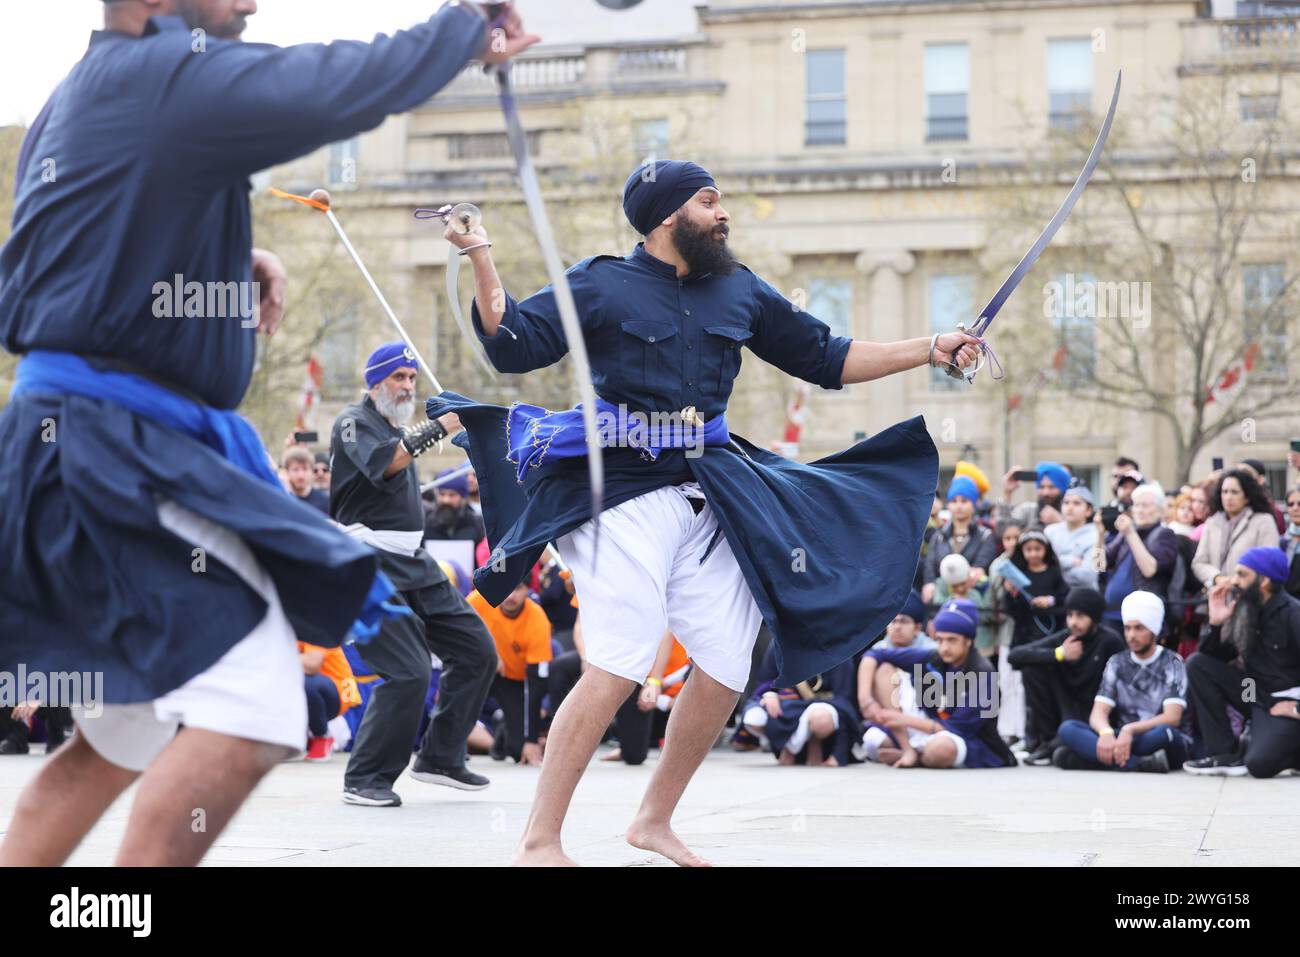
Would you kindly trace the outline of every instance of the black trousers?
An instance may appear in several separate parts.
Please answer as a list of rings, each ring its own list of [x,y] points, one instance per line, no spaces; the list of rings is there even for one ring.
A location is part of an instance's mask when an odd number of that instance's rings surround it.
[[[466,742],[491,687],[497,660],[493,639],[479,616],[446,580],[421,589],[401,592],[400,598],[416,615],[386,620],[377,636],[357,649],[364,663],[384,679],[370,699],[355,740],[345,776],[345,787],[391,787],[409,763],[431,677],[430,651],[443,661],[437,701],[420,748],[419,763],[449,770],[463,766],[466,760]]]
[[[49,740],[53,743],[60,743],[74,730],[70,707],[41,707],[36,714],[44,722]],[[28,744],[30,733],[26,723],[11,716],[12,707],[0,707],[0,739],[11,740],[18,744]]]
[[[1253,777],[1260,778],[1272,777],[1287,769],[1300,768],[1300,719],[1271,715],[1266,707],[1256,704],[1251,707],[1250,740],[1245,758],[1248,771]]]
[[[661,730],[666,725],[667,715],[657,710],[642,712],[635,706],[642,687],[637,685],[617,712],[611,730],[619,742],[622,760],[627,764],[638,765],[645,761],[657,729]],[[577,652],[567,652],[552,661],[549,671],[548,690],[552,716],[581,676],[581,662]]]
[[[1019,670],[1022,674],[1026,705],[1026,739],[1041,745],[1056,739],[1057,730],[1064,721],[1071,720],[1087,721],[1091,711],[1096,689],[1089,693],[1081,693],[1071,689],[1064,681],[1061,669],[1057,664],[1030,665]]]
[[[1197,652],[1186,661],[1188,684],[1188,704],[1208,755],[1223,755],[1235,753],[1238,746],[1226,709],[1230,706],[1245,718],[1251,717],[1251,702],[1246,699],[1246,676],[1241,670],[1213,657]]]
[[[491,686],[490,693],[502,711],[506,754],[516,762],[520,760],[526,739],[526,723],[528,682],[513,680],[497,674]]]

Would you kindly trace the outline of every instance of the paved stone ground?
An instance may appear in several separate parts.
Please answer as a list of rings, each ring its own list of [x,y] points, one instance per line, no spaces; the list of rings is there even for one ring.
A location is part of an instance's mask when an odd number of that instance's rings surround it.
[[[894,770],[872,765],[835,769],[778,767],[769,755],[712,752],[686,795],[675,822],[679,833],[716,865],[862,865],[1179,866],[1294,865],[1300,862],[1300,780],[1290,776],[1268,781],[1164,775],[1064,772],[1050,767],[979,771]],[[499,865],[505,863],[527,813],[538,772],[476,756],[471,766],[494,779],[490,789],[470,794],[402,779],[397,787],[405,803],[399,810],[346,806],[339,800],[344,755],[328,764],[284,764],[267,778],[208,855],[209,865]],[[568,852],[583,865],[658,866],[664,860],[626,845],[621,836],[649,779],[655,756],[638,768],[595,761],[577,794],[566,832]],[[91,866],[110,864],[129,811],[130,791],[108,813],[70,862]],[[0,757],[0,832],[7,828],[19,788],[37,772],[43,756]]]

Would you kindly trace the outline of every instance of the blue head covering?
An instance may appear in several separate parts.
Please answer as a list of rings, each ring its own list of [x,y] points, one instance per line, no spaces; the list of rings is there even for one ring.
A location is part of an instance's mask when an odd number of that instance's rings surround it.
[[[912,618],[919,626],[925,622],[927,615],[926,606],[916,589],[912,589],[904,606],[896,613]]]
[[[1069,473],[1064,466],[1059,463],[1050,461],[1044,461],[1037,464],[1035,468],[1036,476],[1039,484],[1045,476],[1056,486],[1058,491],[1063,494],[1069,487],[1070,479]]]
[[[469,497],[469,488],[468,473],[463,472],[450,479],[442,482],[435,488],[454,491],[465,497]],[[438,473],[435,479],[443,479],[456,472],[457,468],[450,468]]]
[[[957,496],[967,497],[972,503],[978,502],[980,496],[977,484],[973,479],[965,475],[958,475],[951,481],[946,494],[946,501],[950,501]]]
[[[979,620],[979,609],[970,599],[956,598],[946,602],[936,615],[933,621],[935,633],[942,632],[956,633],[974,639],[977,631]]]
[[[368,388],[372,388],[400,368],[405,367],[416,368],[416,359],[414,353],[401,341],[385,343],[374,351],[368,359],[364,371],[364,378]]]
[[[1289,567],[1286,554],[1280,547],[1258,546],[1248,550],[1238,559],[1238,563],[1272,580],[1275,591],[1285,585],[1289,576]]]
[[[716,187],[713,177],[701,167],[689,161],[661,160],[641,165],[629,176],[624,189],[623,209],[629,222],[643,236],[647,235],[689,200],[696,192],[705,187]]]

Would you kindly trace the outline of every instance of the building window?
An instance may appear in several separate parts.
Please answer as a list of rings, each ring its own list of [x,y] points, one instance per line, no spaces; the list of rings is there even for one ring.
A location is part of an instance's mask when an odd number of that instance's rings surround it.
[[[848,279],[814,278],[809,281],[808,298],[808,312],[828,325],[835,336],[851,337],[851,322],[853,302],[853,281]]]
[[[955,332],[958,321],[972,322],[974,305],[973,299],[974,285],[972,276],[964,274],[933,275],[928,282],[928,310],[930,334]],[[964,380],[951,378],[940,368],[931,368],[930,373],[930,391],[955,391],[964,386]]]
[[[357,372],[361,325],[358,315],[354,310],[355,303],[336,301],[325,307],[324,323],[325,333],[319,348],[318,358],[323,374],[321,392],[324,399],[331,400],[353,396],[360,387]]]
[[[360,142],[358,137],[331,144],[329,148],[329,158],[328,181],[331,186],[355,186],[358,180],[357,176]]]
[[[1246,121],[1256,121],[1276,119],[1278,114],[1279,96],[1275,94],[1241,94],[1240,99],[1241,120]]]
[[[1088,39],[1061,39],[1048,41],[1048,93],[1049,127],[1056,129],[1070,129],[1080,124],[1091,110],[1093,79],[1092,42]]]
[[[1267,263],[1246,265],[1242,267],[1244,336],[1247,345],[1257,344],[1259,348],[1258,358],[1252,374],[1264,380],[1277,380],[1286,377],[1289,343],[1287,333],[1287,312],[1284,301],[1286,280],[1284,263]]]
[[[669,151],[669,127],[667,118],[660,118],[638,122],[635,132],[636,154],[642,161],[665,158]]]
[[[806,84],[807,88],[805,138],[805,145],[843,145],[846,141],[845,50],[815,50],[806,52]]]
[[[448,158],[452,160],[508,159],[512,154],[508,138],[506,133],[493,133],[465,133],[453,134],[447,137]],[[530,152],[534,157],[540,153],[541,131],[526,131],[526,135]]]
[[[1059,273],[1052,276],[1062,294],[1054,298],[1051,318],[1055,341],[1054,349],[1065,348],[1065,356],[1055,384],[1060,388],[1071,389],[1087,384],[1095,379],[1097,350],[1098,285],[1090,274]]]
[[[935,44],[925,46],[924,72],[927,116],[927,141],[964,140],[968,137],[969,47],[965,44]]]

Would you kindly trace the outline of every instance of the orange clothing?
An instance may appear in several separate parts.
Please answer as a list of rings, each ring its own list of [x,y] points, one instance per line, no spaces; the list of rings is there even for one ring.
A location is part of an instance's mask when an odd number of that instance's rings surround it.
[[[483,620],[493,638],[504,667],[503,677],[515,681],[525,681],[527,677],[527,666],[552,661],[551,636],[551,625],[542,607],[530,598],[525,599],[523,608],[517,617],[509,618],[498,608],[493,607],[475,590],[466,599]]]
[[[665,666],[664,673],[665,679],[689,664],[689,658],[683,646],[674,638],[670,656]],[[664,687],[661,692],[671,697],[675,697],[684,685],[683,681],[674,685]]]
[[[321,665],[320,673],[331,679],[338,690],[340,701],[340,715],[346,713],[351,706],[360,705],[361,700],[356,679],[352,672],[349,662],[341,648],[323,648],[299,641],[297,645],[300,654],[308,650],[318,650],[325,654]]]

